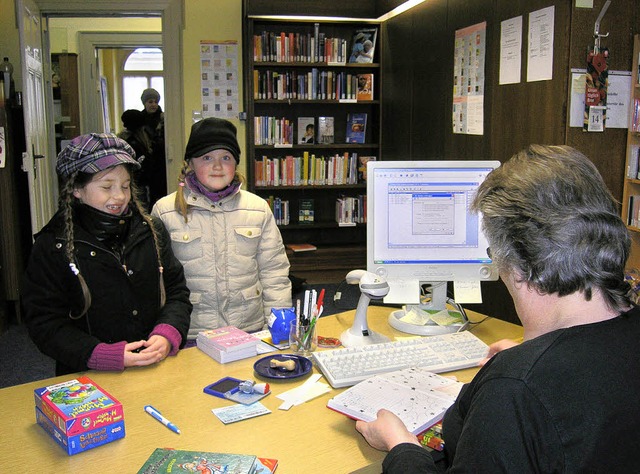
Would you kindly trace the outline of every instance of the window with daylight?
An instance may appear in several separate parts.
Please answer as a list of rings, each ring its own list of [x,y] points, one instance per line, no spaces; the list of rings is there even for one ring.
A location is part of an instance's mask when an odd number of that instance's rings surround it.
[[[145,48],[136,48],[129,56],[125,62],[124,66],[123,81],[123,100],[124,110],[142,108],[140,97],[143,90],[150,87],[156,89],[160,95],[160,105],[164,110],[163,54],[161,49],[157,48]]]

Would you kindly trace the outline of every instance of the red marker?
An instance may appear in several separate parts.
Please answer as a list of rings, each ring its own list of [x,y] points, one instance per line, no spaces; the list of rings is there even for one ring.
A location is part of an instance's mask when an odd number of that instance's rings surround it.
[[[318,313],[319,313],[322,307],[324,295],[325,294],[325,290],[323,287],[320,292],[316,307]]]

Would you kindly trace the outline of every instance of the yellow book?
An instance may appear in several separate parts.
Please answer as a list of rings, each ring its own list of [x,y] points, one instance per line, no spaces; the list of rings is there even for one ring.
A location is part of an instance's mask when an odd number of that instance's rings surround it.
[[[309,184],[309,152],[304,150],[303,155],[303,183],[301,184],[305,185]]]
[[[348,152],[344,152],[343,157],[343,170],[341,180],[341,184],[346,184],[347,182],[348,172],[349,158],[349,154]]]

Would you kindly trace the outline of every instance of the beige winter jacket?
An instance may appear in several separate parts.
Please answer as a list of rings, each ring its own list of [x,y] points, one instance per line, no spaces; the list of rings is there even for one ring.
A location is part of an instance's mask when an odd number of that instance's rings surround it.
[[[266,318],[274,307],[290,307],[292,302],[289,276],[289,264],[280,233],[267,202],[255,194],[242,190],[215,203],[185,187],[184,191],[189,210],[187,223],[175,207],[175,192],[159,200],[153,207],[152,214],[160,218],[170,234],[174,253],[183,264],[193,306],[188,338],[194,339],[199,331],[232,325],[248,331],[260,330],[266,327]]]

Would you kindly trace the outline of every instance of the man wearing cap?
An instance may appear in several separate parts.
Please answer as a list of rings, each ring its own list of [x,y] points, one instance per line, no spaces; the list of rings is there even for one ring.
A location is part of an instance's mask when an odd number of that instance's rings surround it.
[[[46,226],[37,234],[24,277],[22,297],[25,319],[31,338],[42,352],[56,360],[56,375],[87,370],[122,370],[126,367],[150,365],[176,354],[185,342],[192,308],[182,266],[173,254],[168,235],[161,222],[149,216],[136,196],[136,187],[131,178],[132,172],[140,167],[133,150],[125,141],[111,134],[92,133],[75,138],[58,156],[56,168],[60,181],[59,209]]]
[[[237,172],[240,155],[235,126],[229,121],[216,118],[208,118],[193,124],[186,149],[185,160],[177,192],[158,201],[153,209],[152,214],[161,218],[171,236],[174,252],[183,264],[194,307],[188,338],[194,340],[199,331],[232,325],[249,332],[264,329],[272,307],[291,307],[291,284],[288,276],[289,264],[280,233],[269,205],[264,199],[240,188],[244,178]]]
[[[142,130],[146,136],[145,142],[150,144],[148,154],[143,162],[142,184],[143,198],[147,203],[149,211],[156,201],[167,194],[167,186],[166,163],[164,129],[164,114],[159,104],[160,98],[159,92],[155,89],[151,88],[146,88],[141,95],[141,100],[144,106],[142,113]]]

